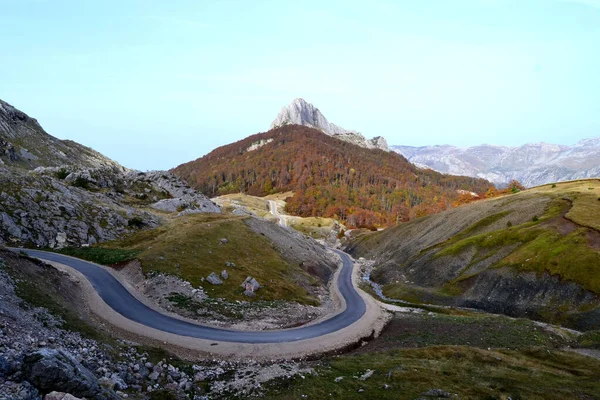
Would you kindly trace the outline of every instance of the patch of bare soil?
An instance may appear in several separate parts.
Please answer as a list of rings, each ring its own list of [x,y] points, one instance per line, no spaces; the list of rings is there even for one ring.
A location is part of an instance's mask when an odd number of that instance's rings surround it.
[[[589,246],[597,250],[600,250],[600,232],[593,230],[589,229],[586,233],[586,234],[588,241]]]

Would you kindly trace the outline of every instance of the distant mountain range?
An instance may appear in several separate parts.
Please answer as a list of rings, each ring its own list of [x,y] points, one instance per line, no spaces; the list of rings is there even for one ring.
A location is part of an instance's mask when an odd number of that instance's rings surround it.
[[[418,147],[406,146],[392,146],[393,150],[402,155],[417,166],[424,168],[430,168],[439,172],[457,175],[463,175],[482,178],[501,186],[513,179],[519,180],[526,188],[549,183],[583,178],[600,177],[600,138],[584,139],[573,146],[558,145],[545,143],[532,143],[517,147],[511,147],[488,145],[482,145],[465,148],[446,145]]]
[[[390,151],[386,139],[380,136],[371,139],[367,139],[361,134],[355,131],[347,130],[328,121],[318,108],[307,102],[301,98],[297,98],[289,105],[281,110],[277,117],[271,124],[270,129],[278,128],[287,125],[302,125],[316,129],[328,135],[357,145],[366,148],[373,149],[373,148]]]

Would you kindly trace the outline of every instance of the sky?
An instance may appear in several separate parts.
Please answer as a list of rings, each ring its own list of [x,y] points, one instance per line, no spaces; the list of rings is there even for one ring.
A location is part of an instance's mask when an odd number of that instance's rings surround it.
[[[480,144],[517,145],[537,141],[572,145],[581,139],[600,136],[600,0],[401,0],[337,1],[187,0],[177,1],[128,0],[0,0],[0,98],[37,119],[49,134],[92,147],[128,167],[143,170],[171,168],[204,155],[215,148],[267,130],[281,108],[299,96],[316,105],[331,122],[371,137],[384,136],[390,144],[414,146],[444,144],[467,146]]]

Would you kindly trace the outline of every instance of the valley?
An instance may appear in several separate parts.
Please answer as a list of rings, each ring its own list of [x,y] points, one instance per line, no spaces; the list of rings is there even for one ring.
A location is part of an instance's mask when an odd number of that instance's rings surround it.
[[[0,398],[37,400],[54,390],[92,399],[214,399],[259,396],[267,398],[520,398],[596,398],[600,365],[598,262],[600,187],[597,180],[572,181],[523,190],[517,185],[500,192],[485,180],[452,176],[419,169],[399,155],[365,142],[363,136],[317,119],[305,120],[301,105],[282,126],[218,149],[203,158],[168,171],[135,172],[88,149],[71,158],[67,148],[81,146],[50,137],[33,118],[5,105],[6,141],[14,151],[3,152],[0,237],[5,247],[0,254]],[[67,157],[54,164],[30,140],[25,153],[16,137],[25,131],[60,150]],[[366,274],[382,289],[383,299],[364,280]],[[292,124],[297,116],[310,127]]]

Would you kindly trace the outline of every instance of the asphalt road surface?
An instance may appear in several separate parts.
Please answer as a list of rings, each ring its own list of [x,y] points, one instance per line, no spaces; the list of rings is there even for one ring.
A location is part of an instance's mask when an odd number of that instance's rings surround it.
[[[278,331],[240,331],[223,329],[204,326],[165,315],[146,306],[129,293],[111,273],[99,266],[89,262],[55,253],[28,249],[11,249],[15,251],[24,251],[30,256],[67,265],[83,274],[90,282],[102,299],[115,311],[129,319],[158,330],[184,336],[218,341],[246,343],[282,343],[314,338],[335,332],[350,325],[361,318],[366,313],[366,304],[353,285],[352,278],[353,263],[348,255],[338,250],[334,250],[341,258],[343,262],[342,270],[339,275],[337,284],[341,295],[346,300],[346,310],[328,319],[313,325]]]

